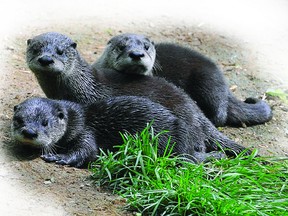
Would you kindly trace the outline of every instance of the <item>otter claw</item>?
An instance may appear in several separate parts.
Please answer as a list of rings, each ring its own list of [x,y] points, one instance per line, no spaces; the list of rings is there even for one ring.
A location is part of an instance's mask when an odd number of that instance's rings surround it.
[[[69,165],[71,164],[71,160],[68,159],[66,155],[58,154],[53,154],[49,153],[49,154],[42,155],[41,157],[44,161],[49,162],[55,162],[56,164],[65,165]]]
[[[57,164],[62,165],[70,165],[68,161],[63,159],[61,159],[54,162]]]
[[[68,165],[74,167],[82,167],[83,163],[82,160],[79,161],[75,159],[71,158],[64,158],[63,156],[63,158],[56,161],[56,164],[63,165]]]
[[[80,167],[84,164],[81,162],[77,161],[77,160],[70,157],[66,155],[61,154],[57,154],[55,155],[50,153],[50,154],[41,155],[41,157],[44,161],[49,162],[55,162],[56,164],[63,165],[67,165],[76,167]]]
[[[41,157],[44,161],[49,162],[54,162],[60,159],[60,156],[59,155],[55,155],[50,153],[49,154],[41,155]]]

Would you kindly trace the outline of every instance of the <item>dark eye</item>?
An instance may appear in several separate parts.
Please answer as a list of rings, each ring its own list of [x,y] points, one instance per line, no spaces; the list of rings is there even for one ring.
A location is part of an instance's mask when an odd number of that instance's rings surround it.
[[[147,50],[150,48],[149,44],[148,43],[144,43],[144,49]]]
[[[28,45],[27,43],[28,47],[29,53],[32,53],[32,55],[38,55],[40,53],[43,46],[41,43],[31,43],[31,40]]]
[[[41,50],[36,48],[38,47],[31,47],[29,50],[30,53],[32,53],[32,55],[37,56],[35,55],[39,55],[38,54],[40,51]]]
[[[58,112],[58,117],[61,119],[65,118],[64,117],[64,113],[60,112],[59,114]]]
[[[19,117],[15,117],[14,120],[14,122],[18,124],[18,125],[22,125],[24,123],[23,119]]]
[[[58,47],[56,51],[58,55],[62,55],[64,53],[63,49],[59,48]]]
[[[127,47],[123,44],[119,44],[118,46],[118,50],[122,51]]]
[[[48,124],[48,119],[47,121],[46,119],[42,121],[42,126],[46,127]]]

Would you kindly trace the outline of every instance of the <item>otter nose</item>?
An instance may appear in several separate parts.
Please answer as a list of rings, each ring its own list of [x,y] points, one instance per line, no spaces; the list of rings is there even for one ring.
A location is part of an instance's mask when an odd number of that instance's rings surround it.
[[[47,66],[55,62],[54,61],[50,56],[44,55],[46,56],[42,56],[42,57],[38,59],[39,63],[43,66]]]
[[[37,132],[31,129],[26,129],[22,131],[22,133],[24,137],[29,139],[33,139],[38,137],[38,134],[36,133]]]
[[[133,51],[129,53],[129,57],[133,59],[134,60],[139,60],[146,55],[143,54],[145,53],[134,51]]]

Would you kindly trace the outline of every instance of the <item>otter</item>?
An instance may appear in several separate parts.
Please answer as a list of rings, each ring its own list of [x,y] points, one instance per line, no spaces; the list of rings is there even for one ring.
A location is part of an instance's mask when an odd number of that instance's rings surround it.
[[[213,124],[207,119],[195,103],[184,91],[160,77],[140,76],[137,74],[124,74],[112,69],[106,69],[93,71],[90,65],[81,57],[76,48],[76,43],[66,36],[58,33],[49,32],[37,36],[27,41],[27,61],[29,68],[33,71],[37,78],[42,89],[48,98],[68,100],[83,104],[90,104],[109,97],[130,95],[131,96],[139,96],[149,98],[152,102],[160,104],[185,123],[188,131],[190,148],[194,148],[196,152],[202,152],[206,153],[223,149],[228,156],[234,156],[246,149],[245,148],[231,140],[217,130]],[[198,130],[202,131],[201,136]],[[250,150],[245,152],[249,154]]]
[[[55,162],[58,164],[80,167],[86,166],[90,162],[95,161],[99,152],[99,147],[105,151],[116,151],[115,146],[122,144],[123,140],[119,132],[133,134],[140,133],[151,121],[155,135],[161,133],[158,137],[158,151],[159,155],[163,155],[168,143],[174,145],[172,152],[176,155],[180,155],[184,158],[190,155],[187,159],[192,162],[202,162],[213,154],[213,157],[222,157],[221,152],[199,153],[194,157],[194,149],[189,145],[188,134],[185,123],[160,104],[154,103],[146,98],[131,96],[119,96],[100,101],[87,105],[83,105],[68,101],[43,98],[35,98],[29,99],[14,107],[14,113],[12,126],[12,132],[14,139],[22,143],[38,147],[43,149],[42,159],[48,162]],[[203,134],[200,128],[195,133]]]
[[[267,122],[272,119],[272,112],[270,107],[265,101],[254,98],[247,98],[244,102],[239,100],[233,95],[225,81],[224,75],[214,62],[208,58],[190,48],[170,43],[159,43],[155,45],[151,40],[143,35],[126,33],[115,36],[109,40],[103,53],[99,58],[92,66],[94,70],[102,70],[106,68],[113,69],[122,73],[162,77],[183,89],[197,104],[207,117],[217,126],[250,126]]]

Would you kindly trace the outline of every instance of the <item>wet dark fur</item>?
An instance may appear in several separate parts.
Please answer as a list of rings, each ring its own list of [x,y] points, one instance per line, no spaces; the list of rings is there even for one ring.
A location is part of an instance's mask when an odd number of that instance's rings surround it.
[[[164,130],[170,131],[159,136],[158,151],[159,155],[163,155],[170,136],[171,138],[171,144],[176,143],[172,151],[177,155],[190,153],[195,154],[185,147],[189,147],[188,132],[184,123],[164,107],[145,98],[130,96],[122,96],[104,100],[88,105],[82,105],[67,101],[61,101],[43,98],[37,98],[29,99],[16,106],[13,119],[12,130],[15,139],[21,142],[25,141],[44,149],[41,158],[48,162],[55,162],[59,164],[81,167],[96,159],[99,149],[114,151],[116,150],[115,146],[124,143],[120,134],[126,132],[134,134],[141,132],[146,127],[148,123],[153,122],[152,124],[155,135]],[[195,162],[199,162],[195,157],[188,157]],[[204,160],[210,154],[202,154]],[[48,136],[53,136],[53,140],[48,140]],[[212,153],[212,154],[221,157],[221,154]]]
[[[27,61],[28,65],[35,74],[43,90],[48,97],[56,99],[64,99],[86,104],[92,103],[101,99],[113,96],[129,95],[146,97],[155,103],[159,103],[168,109],[177,117],[185,123],[189,134],[189,145],[183,147],[188,155],[195,151],[205,153],[217,150],[223,148],[228,155],[232,156],[244,150],[245,148],[237,144],[219,132],[210,121],[206,118],[198,107],[191,98],[180,89],[169,83],[163,78],[138,75],[126,75],[114,70],[97,71],[93,72],[90,66],[80,56],[75,48],[74,42],[65,36],[57,33],[47,33],[36,37],[28,41],[27,56]],[[54,62],[48,65],[43,65],[39,67],[34,67],[39,64],[37,59],[44,54],[64,63],[63,69],[59,74],[55,74],[53,68]],[[55,53],[59,45],[67,47],[63,51],[62,56]]]
[[[148,75],[153,75],[162,77],[182,88],[186,91],[197,104],[208,118],[217,126],[225,126],[223,125],[237,126],[261,124],[268,121],[272,118],[272,112],[268,104],[264,101],[253,98],[249,98],[244,102],[239,100],[233,95],[225,81],[223,74],[214,62],[197,52],[189,48],[170,43],[161,43],[155,45],[156,49],[156,60],[153,71],[148,69],[145,71],[141,70],[141,74]],[[114,37],[110,40],[102,56],[93,64],[93,68],[108,68],[113,69],[113,65],[106,62],[113,61],[121,69],[121,61],[128,62],[129,56],[122,53],[125,52],[129,53],[135,50],[139,53],[143,52],[143,59],[145,58],[144,53],[147,52],[147,40],[143,35],[131,34],[122,34]],[[141,63],[140,58],[136,66],[132,60],[130,71],[126,62],[125,66],[125,70],[118,72],[134,74],[139,74],[139,71],[134,68]],[[124,43],[128,49],[122,48],[120,57],[114,59],[115,54],[110,55],[111,50],[117,50],[118,45],[122,47]],[[149,47],[155,46],[151,41]],[[155,49],[150,48],[150,52],[155,51]],[[121,52],[118,49],[118,54]],[[152,60],[150,63],[153,64]]]
[[[189,48],[173,44],[164,43],[156,44],[157,55],[156,59],[161,66],[161,70],[153,71],[157,76],[164,77],[182,88],[196,101],[198,106],[202,109],[206,116],[213,121],[215,125],[221,126],[225,125],[236,126],[251,125],[262,124],[272,119],[272,112],[270,106],[265,101],[254,98],[249,98],[243,102],[239,100],[233,95],[225,81],[223,74],[216,64],[206,57]]]

